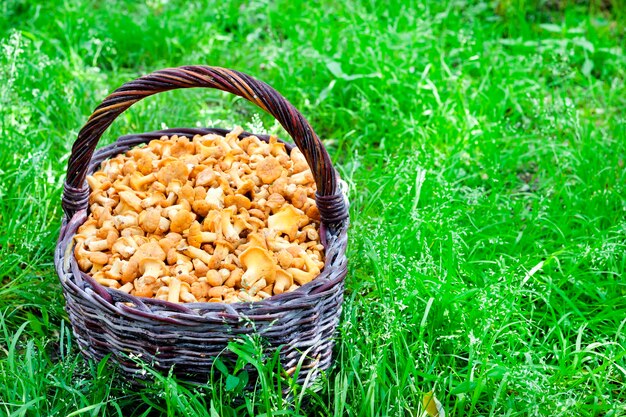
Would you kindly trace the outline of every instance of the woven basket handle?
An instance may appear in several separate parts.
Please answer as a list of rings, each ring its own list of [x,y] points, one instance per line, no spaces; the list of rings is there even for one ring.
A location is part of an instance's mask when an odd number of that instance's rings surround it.
[[[62,207],[69,220],[78,211],[87,207],[89,192],[85,179],[90,162],[100,137],[118,116],[135,103],[146,97],[161,92],[182,88],[202,87],[219,89],[245,98],[273,116],[293,139],[306,158],[316,182],[317,187],[316,200],[322,221],[329,226],[338,225],[348,217],[347,207],[338,183],[338,177],[327,152],[316,134],[305,118],[283,97],[272,87],[245,74],[232,70],[218,67],[198,66],[186,66],[175,68],[160,70],[125,84],[108,96],[95,110],[79,133],[72,148],[63,195]]]

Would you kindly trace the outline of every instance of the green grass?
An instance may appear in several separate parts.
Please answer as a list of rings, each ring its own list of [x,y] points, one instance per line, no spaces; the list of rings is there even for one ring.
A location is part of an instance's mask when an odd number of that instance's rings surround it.
[[[0,416],[294,415],[419,416],[423,393],[434,390],[449,416],[583,416],[626,416],[626,86],[626,7],[622,1],[393,1],[232,1],[209,3],[187,0],[108,1],[84,0],[3,0],[0,11]],[[84,363],[72,337],[51,258],[61,219],[60,194],[70,147],[85,119],[108,91],[140,75],[164,67],[198,63],[236,68],[270,83],[298,107],[321,135],[350,190],[352,225],[349,250],[350,268],[334,366],[313,392],[297,392],[293,399],[283,399],[277,392],[280,370],[274,358],[265,358],[256,340],[233,342],[241,363],[251,362],[265,377],[254,392],[241,394],[245,373],[221,368],[206,386],[189,387],[163,375],[143,391],[127,387],[105,363]],[[103,140],[106,144],[122,134],[178,126],[263,126],[280,132],[272,120],[244,101],[219,92],[194,90],[166,93],[137,104],[114,124]]]

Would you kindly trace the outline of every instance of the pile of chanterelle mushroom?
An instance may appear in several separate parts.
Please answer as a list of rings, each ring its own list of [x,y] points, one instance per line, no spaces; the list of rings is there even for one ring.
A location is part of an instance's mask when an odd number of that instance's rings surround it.
[[[319,235],[319,213],[314,201],[315,185],[311,172],[301,152],[296,147],[289,156],[284,145],[271,138],[269,144],[253,136],[238,140],[241,129],[237,128],[224,137],[214,134],[194,137],[191,141],[185,137],[164,137],[103,162],[100,170],[87,177],[91,190],[89,217],[75,235],[75,256],[81,270],[91,275],[100,284],[142,297],[151,297],[172,302],[226,302],[255,301],[295,289],[315,278],[324,266],[324,257]]]

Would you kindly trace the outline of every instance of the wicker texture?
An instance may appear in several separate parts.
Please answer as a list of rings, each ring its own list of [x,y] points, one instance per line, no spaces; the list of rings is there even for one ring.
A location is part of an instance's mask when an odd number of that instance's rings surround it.
[[[333,337],[340,317],[347,263],[346,250],[349,218],[346,198],[340,187],[340,180],[323,145],[306,120],[292,105],[271,87],[244,74],[223,68],[199,66],[188,66],[159,71],[125,84],[110,95],[96,109],[80,132],[72,149],[62,202],[65,214],[55,254],[55,264],[61,283],[72,328],[81,350],[86,357],[99,360],[110,353],[113,362],[118,363],[124,375],[134,380],[141,379],[136,363],[129,356],[140,356],[157,370],[167,372],[173,367],[174,374],[187,381],[206,382],[216,355],[226,359],[231,356],[225,349],[229,341],[244,335],[259,334],[265,341],[269,354],[279,348],[282,366],[291,373],[302,359],[302,369],[298,375],[298,381],[313,380],[319,371],[329,368],[332,358]],[[295,291],[278,295],[253,303],[202,303],[176,304],[154,299],[140,298],[98,284],[88,275],[80,271],[73,254],[73,237],[77,229],[87,219],[89,189],[84,177],[96,170],[102,161],[138,145],[165,135],[182,135],[191,138],[197,134],[218,133],[224,135],[228,132],[222,129],[176,129],[124,136],[111,145],[95,150],[101,136],[120,113],[142,98],[164,91],[193,87],[216,88],[244,97],[275,117],[295,141],[307,160],[317,184],[316,200],[322,221],[320,234],[325,248],[325,267],[317,278]],[[256,135],[267,142],[268,136]],[[286,144],[289,151],[294,147]]]

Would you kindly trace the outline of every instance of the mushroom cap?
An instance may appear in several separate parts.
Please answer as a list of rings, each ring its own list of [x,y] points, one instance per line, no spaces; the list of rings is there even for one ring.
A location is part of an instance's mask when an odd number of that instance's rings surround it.
[[[224,198],[224,206],[230,206],[234,205],[238,208],[245,208],[246,210],[250,209],[251,205],[251,201],[245,196],[240,194],[236,194],[232,195],[229,195]]]
[[[156,282],[156,277],[146,276],[145,277],[141,277],[135,280],[134,285],[135,289],[134,291],[134,295],[142,297],[152,297],[154,293],[154,289]]]
[[[132,257],[138,261],[144,258],[154,258],[164,262],[166,254],[161,247],[156,241],[151,241],[141,245]]]
[[[231,252],[234,250],[234,246],[229,242],[225,240],[215,240],[215,247],[214,252],[209,262],[206,263],[209,268],[217,268],[227,256]]]
[[[306,185],[311,184],[314,182],[314,178],[309,168],[296,174],[291,175],[290,180],[291,184]]]
[[[303,154],[297,147],[291,150],[290,156],[293,162],[293,172],[298,173],[305,170],[309,168],[308,164]]]
[[[220,226],[221,214],[219,210],[210,210],[207,214],[202,222],[202,227],[204,231],[216,232]]]
[[[268,251],[259,247],[254,246],[247,249],[238,256],[241,263],[246,270],[242,277],[242,286],[245,288],[250,288],[254,283],[263,278],[266,280],[267,284],[273,283],[276,275],[276,266],[271,256]]]
[[[195,144],[191,143],[186,136],[180,136],[176,142],[172,146],[170,150],[171,155],[176,157],[180,157],[184,155],[190,155],[194,153],[195,148]]]
[[[144,208],[155,206],[162,201],[166,199],[164,194],[162,192],[158,191],[153,191],[147,195],[147,197],[142,200],[141,206]]]
[[[292,247],[297,246],[297,242],[292,243],[288,240],[280,236],[278,236],[274,233],[269,233],[266,238],[268,246],[272,251],[279,252],[283,250],[290,250]]]
[[[294,240],[300,223],[307,219],[305,215],[299,210],[289,204],[287,204],[279,211],[268,218],[268,224],[270,231],[275,231],[287,234],[292,242]]]
[[[210,210],[211,209],[222,209],[224,206],[224,191],[222,187],[217,187],[213,188],[208,188],[206,195],[205,200]]]
[[[86,180],[91,190],[94,191],[103,189],[103,185],[101,181],[96,177],[92,175],[86,175]]]
[[[148,208],[140,213],[138,220],[140,227],[147,232],[151,233],[155,233],[159,226],[161,218],[161,208]]]
[[[110,269],[108,269],[105,273],[107,277],[112,279],[119,280],[122,278],[122,270],[126,261],[122,261],[118,256],[113,262]]]
[[[280,142],[278,142],[277,137],[272,135],[270,138],[269,142],[270,146],[270,153],[274,156],[278,156],[282,155],[287,156],[285,144]]]
[[[93,264],[98,265],[106,265],[109,259],[110,255],[107,254],[103,252],[87,252],[87,257]]]
[[[166,273],[165,265],[161,260],[154,258],[144,258],[138,261],[139,266],[139,270],[142,275],[148,275],[157,278]]]
[[[193,201],[192,206],[193,211],[197,214],[203,217],[207,216],[208,213],[211,209],[210,205],[206,200],[202,199],[198,199],[198,200]]]
[[[149,177],[152,173],[153,167],[154,154],[149,150],[144,148],[145,149],[137,149],[142,151],[141,156],[137,160],[137,168],[139,172],[145,176]],[[143,179],[146,181],[153,181],[152,177],[151,179]],[[157,176],[153,176],[155,181]]]
[[[120,200],[137,212],[140,212],[142,208],[141,205],[142,200],[132,191],[119,191]]]
[[[214,287],[217,286],[224,284],[224,280],[217,270],[213,269],[209,269],[206,273],[206,281],[209,285]]]
[[[236,216],[234,220],[234,225],[233,223],[234,228],[237,233],[237,240],[242,231],[247,230],[253,230],[253,226],[248,223],[243,216]]]
[[[170,183],[174,180],[178,180],[183,182],[187,181],[190,172],[187,164],[177,159],[169,160],[165,163],[161,162],[162,166],[156,175],[159,182],[166,185]]]
[[[299,209],[303,209],[305,205],[308,201],[308,195],[307,190],[303,187],[297,187],[296,191],[292,194],[291,202],[294,206],[295,207]]]
[[[254,233],[250,233],[247,237],[248,242],[245,244],[249,247],[254,247],[254,246],[266,249],[268,248],[265,236],[262,233],[258,232],[252,232]]]
[[[199,172],[196,176],[196,183],[195,181],[196,186],[209,186],[213,185],[216,179],[216,175],[214,171],[213,170],[209,168],[205,168],[205,169]]]
[[[122,276],[121,281],[125,284],[133,281],[137,277],[138,271],[139,266],[137,260],[132,258],[122,267]]]
[[[255,186],[254,182],[252,180],[248,179],[243,182],[243,184],[239,187],[238,187],[236,192],[239,194],[243,195],[248,193],[249,192],[254,190]]]
[[[284,197],[280,194],[276,193],[271,193],[267,198],[266,205],[271,209],[273,213],[275,213],[280,210],[280,208],[284,205],[285,201]]]
[[[224,283],[224,285],[234,288],[242,286],[241,285],[241,281],[243,274],[244,273],[242,269],[238,268],[235,268],[231,273],[229,277]]]
[[[277,159],[271,156],[265,158],[258,163],[256,167],[256,172],[259,177],[264,184],[270,184],[281,176],[283,169],[281,165]]]
[[[172,136],[172,141],[168,140],[167,136],[163,135],[158,140],[154,140],[150,141],[149,146],[153,151],[163,157],[169,156],[171,146],[173,145],[173,140],[178,136]]]
[[[116,200],[107,196],[106,192],[102,189],[97,189],[90,194],[89,201],[90,204],[96,203],[96,202],[100,204],[105,207],[111,207],[116,204]]]
[[[185,209],[181,209],[174,214],[171,219],[170,229],[172,232],[181,233],[185,230],[189,228],[192,224],[196,217],[196,215]]]
[[[301,256],[304,260],[307,270],[307,272],[317,275],[320,273],[320,268],[317,262],[312,259],[310,255],[306,251],[301,254]],[[322,265],[323,267],[323,262],[320,262]]]
[[[178,233],[170,232],[163,238],[159,240],[159,245],[165,253],[166,253],[175,246],[182,240],[182,236]]]
[[[187,236],[187,240],[190,245],[199,249],[202,243],[202,228],[200,224],[196,221],[194,221],[189,228],[188,234]]]
[[[282,248],[277,254],[277,259],[279,264],[284,268],[288,268],[291,266],[293,259],[293,255],[286,250]]]
[[[193,203],[195,194],[194,190],[190,183],[187,183],[181,187],[179,194],[179,200],[181,199],[186,200],[190,205]]]
[[[181,181],[180,179],[172,179],[172,180],[166,183],[164,183],[165,187],[165,191],[169,194],[175,194],[179,193],[185,181]]]
[[[100,232],[106,233],[105,238],[107,242],[108,248],[110,249],[115,242],[119,237],[119,232],[114,228],[112,226],[105,226],[104,225]]]
[[[206,298],[208,294],[209,289],[211,288],[209,284],[207,282],[203,281],[197,281],[191,284],[191,292],[197,299]]]

